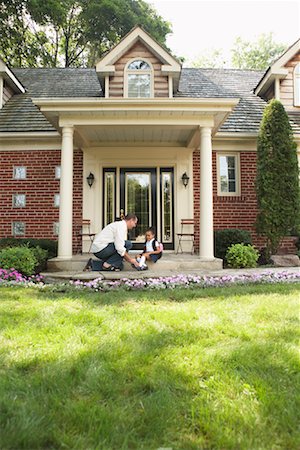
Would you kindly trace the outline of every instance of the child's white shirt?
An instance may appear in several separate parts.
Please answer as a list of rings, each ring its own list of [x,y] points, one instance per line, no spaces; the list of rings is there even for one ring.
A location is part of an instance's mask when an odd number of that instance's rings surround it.
[[[154,238],[149,241],[146,241],[146,252],[151,252],[155,251],[153,249],[153,244]],[[156,251],[156,248],[155,249]]]

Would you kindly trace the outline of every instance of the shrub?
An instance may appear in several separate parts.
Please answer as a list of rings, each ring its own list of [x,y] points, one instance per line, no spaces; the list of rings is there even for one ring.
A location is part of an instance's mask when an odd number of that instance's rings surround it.
[[[37,260],[33,253],[31,249],[26,246],[21,247],[11,247],[0,250],[0,267],[4,269],[14,269],[23,274],[24,275],[29,276],[33,274],[37,265]]]
[[[48,258],[51,258],[57,256],[57,245],[58,245],[57,241],[52,240],[48,239],[40,239],[22,238],[18,238],[11,237],[5,238],[0,239],[0,249],[10,247],[14,247],[27,245],[30,248],[39,247],[43,249],[48,251]]]
[[[226,254],[226,259],[229,266],[233,268],[249,268],[256,267],[259,256],[259,252],[251,245],[237,244],[233,244],[228,250]]]
[[[257,141],[257,168],[256,187],[258,210],[256,223],[256,227],[258,234],[264,236],[266,240],[266,250],[268,255],[276,254],[283,237],[288,235],[292,229],[297,229],[299,225],[300,207],[299,168],[297,156],[297,145],[294,139],[293,134],[288,115],[280,101],[274,99],[265,107]]]
[[[46,267],[48,256],[48,250],[46,250],[38,246],[36,247],[29,248],[35,257],[37,261],[37,263],[35,269],[35,273],[38,273],[45,269],[46,269]]]
[[[252,244],[251,236],[249,231],[245,230],[237,229],[225,229],[221,230],[216,230],[214,234],[215,236],[215,257],[225,260],[227,249],[233,244],[243,243],[246,244]]]

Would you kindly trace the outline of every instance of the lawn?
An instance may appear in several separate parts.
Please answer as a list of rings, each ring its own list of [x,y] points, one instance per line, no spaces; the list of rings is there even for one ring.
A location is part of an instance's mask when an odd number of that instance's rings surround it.
[[[16,287],[0,288],[0,449],[76,449],[85,450],[136,449],[155,450],[165,448],[176,450],[203,449],[300,449],[299,359],[298,352],[300,283],[291,284],[239,286],[219,288],[132,292],[116,291],[104,293],[78,291],[54,293],[36,289]]]

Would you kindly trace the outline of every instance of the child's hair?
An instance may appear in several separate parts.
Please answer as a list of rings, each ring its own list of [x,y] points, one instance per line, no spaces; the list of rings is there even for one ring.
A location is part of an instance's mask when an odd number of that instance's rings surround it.
[[[156,231],[154,227],[150,227],[146,230],[146,234],[147,232],[151,232],[154,236],[155,238],[156,236]]]

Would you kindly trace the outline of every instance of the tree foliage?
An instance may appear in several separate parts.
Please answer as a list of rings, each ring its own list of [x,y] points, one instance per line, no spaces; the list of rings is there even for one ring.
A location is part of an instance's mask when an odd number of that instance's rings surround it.
[[[273,40],[273,33],[261,34],[256,42],[248,42],[239,37],[235,40],[234,47],[231,51],[232,57],[232,64],[234,68],[245,69],[252,69],[265,70],[283,53],[286,48],[286,46],[282,44],[276,44]]]
[[[0,56],[13,65],[24,67],[33,67],[41,65],[50,67],[61,66],[91,66],[110,48],[138,23],[146,30],[159,42],[164,45],[167,34],[171,32],[171,27],[152,7],[142,0],[4,0],[0,0]]]
[[[221,49],[212,49],[208,50],[208,49],[199,54],[196,60],[192,61],[191,66],[197,68],[221,68],[225,67],[226,63],[226,59],[223,54]]]
[[[258,205],[258,214],[256,224],[257,232],[266,238],[267,248],[268,255],[276,253],[283,237],[299,226],[300,208],[299,177],[299,171],[297,157],[297,148],[286,111],[280,101],[276,100],[272,100],[265,109],[260,128],[258,137],[257,156],[257,172],[256,185]]]

